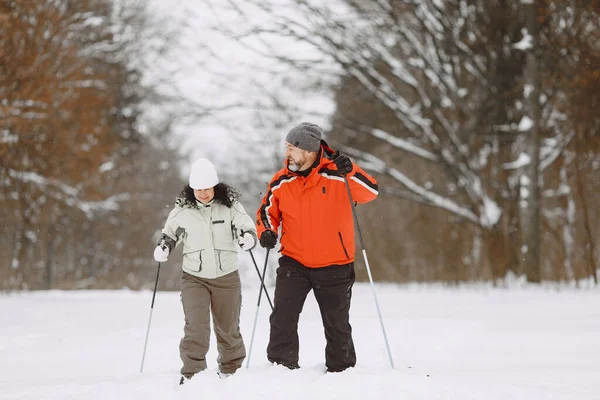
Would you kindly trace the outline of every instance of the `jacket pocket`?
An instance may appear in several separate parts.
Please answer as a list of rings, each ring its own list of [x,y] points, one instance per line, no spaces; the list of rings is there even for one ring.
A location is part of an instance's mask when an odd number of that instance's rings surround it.
[[[220,250],[216,250],[217,264],[217,268],[222,271],[232,270],[237,267],[237,251]]]
[[[184,259],[183,263],[186,268],[192,271],[198,272],[202,271],[202,266],[203,262],[202,257],[202,250],[199,250],[183,254]]]
[[[233,232],[232,227],[230,221],[221,219],[212,221],[212,228],[214,248],[218,250],[236,251]]]
[[[341,233],[341,232],[338,231],[338,234],[341,245],[345,255],[347,259],[350,259],[349,255],[346,248],[344,244],[343,237]]]

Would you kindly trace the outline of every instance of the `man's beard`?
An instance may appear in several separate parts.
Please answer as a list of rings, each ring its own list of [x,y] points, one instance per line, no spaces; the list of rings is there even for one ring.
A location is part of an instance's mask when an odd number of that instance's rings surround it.
[[[295,161],[292,159],[288,159],[288,166],[289,170],[293,172],[297,172],[300,168],[301,164],[299,162]]]

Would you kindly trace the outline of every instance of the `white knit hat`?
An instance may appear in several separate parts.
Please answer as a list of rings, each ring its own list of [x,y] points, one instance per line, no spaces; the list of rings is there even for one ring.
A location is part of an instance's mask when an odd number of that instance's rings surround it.
[[[196,160],[192,166],[189,178],[189,184],[192,189],[207,189],[216,186],[219,182],[216,170],[214,165],[208,160],[204,158],[199,158],[201,159]]]

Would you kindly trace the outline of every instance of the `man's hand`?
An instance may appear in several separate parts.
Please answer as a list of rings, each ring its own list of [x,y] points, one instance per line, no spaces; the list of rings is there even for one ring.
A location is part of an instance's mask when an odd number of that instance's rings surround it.
[[[274,248],[277,242],[277,234],[272,230],[266,230],[261,234],[260,241],[260,245],[264,248],[270,249]]]
[[[337,152],[334,156],[333,161],[335,164],[339,172],[343,175],[345,175],[351,172],[353,168],[352,162],[350,159],[347,155]]]

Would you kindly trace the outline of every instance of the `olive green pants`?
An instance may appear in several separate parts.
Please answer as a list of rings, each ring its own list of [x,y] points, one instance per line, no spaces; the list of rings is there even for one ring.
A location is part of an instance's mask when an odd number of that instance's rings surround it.
[[[196,373],[207,368],[206,355],[209,349],[210,335],[210,317],[211,311],[217,343],[219,370],[224,373],[234,373],[241,365],[246,356],[246,351],[240,331],[239,324],[241,305],[241,284],[239,274],[237,270],[229,274],[215,279],[199,278],[184,272],[181,279],[181,298],[185,317],[184,336],[180,343],[180,356],[183,362],[181,374],[189,378]]]

